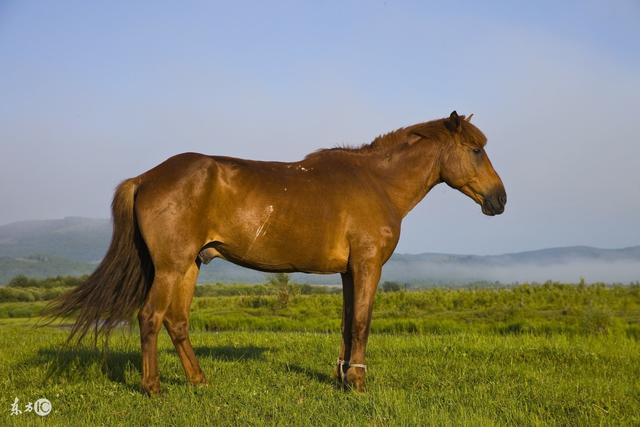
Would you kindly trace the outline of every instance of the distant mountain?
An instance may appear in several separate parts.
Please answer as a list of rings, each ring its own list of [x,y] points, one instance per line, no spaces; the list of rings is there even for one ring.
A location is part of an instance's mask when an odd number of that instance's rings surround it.
[[[575,246],[487,256],[428,253],[414,255],[395,254],[384,267],[382,280],[390,280],[415,284],[450,284],[483,281],[499,281],[505,283],[554,280],[576,282],[583,276],[587,281],[619,282],[626,283],[640,280],[640,246],[618,249],[604,249],[582,246]],[[0,284],[19,274],[35,277],[85,274],[91,272],[104,255],[111,237],[111,224],[109,220],[70,217],[59,220],[27,221],[0,226]],[[240,267],[221,260],[214,260],[210,265],[204,266],[200,275],[200,282],[260,282],[265,280],[264,273]],[[333,284],[339,283],[339,275],[317,275],[295,274],[294,279],[300,282]]]
[[[111,237],[112,230],[111,221],[107,219],[94,219],[78,217],[67,217],[63,219],[50,220],[22,221],[0,226],[0,257],[19,257],[37,254],[66,258],[77,261],[94,262],[99,260],[104,256]]]

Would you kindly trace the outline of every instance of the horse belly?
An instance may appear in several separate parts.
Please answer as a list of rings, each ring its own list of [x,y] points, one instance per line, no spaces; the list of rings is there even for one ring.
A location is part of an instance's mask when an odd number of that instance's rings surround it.
[[[246,267],[269,272],[300,272],[326,274],[346,271],[348,256],[345,251],[337,250],[311,250],[307,247],[300,245],[279,245],[267,242],[251,245],[239,245],[232,243],[228,244],[221,242],[214,247],[221,258]]]
[[[326,222],[302,220],[298,215],[292,214],[284,216],[272,214],[267,207],[262,214],[257,216],[260,220],[248,220],[237,222],[226,229],[226,232],[218,233],[215,248],[220,257],[240,265],[265,271],[296,271],[314,273],[334,273],[346,271],[348,260],[348,244],[339,224],[335,221]]]

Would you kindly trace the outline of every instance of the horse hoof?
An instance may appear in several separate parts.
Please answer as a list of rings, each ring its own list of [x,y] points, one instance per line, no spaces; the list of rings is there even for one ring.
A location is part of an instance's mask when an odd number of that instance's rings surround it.
[[[159,394],[161,390],[159,381],[155,382],[145,383],[142,383],[142,388],[143,392],[149,396],[154,396]]]
[[[195,386],[204,386],[208,385],[208,382],[203,374],[199,374],[189,379],[190,384],[194,385]]]
[[[356,381],[355,383],[350,383],[349,385],[350,389],[358,393],[365,393],[366,391],[365,384],[364,380],[360,381]]]
[[[357,372],[361,369],[351,368],[346,372],[346,379],[345,383],[349,389],[361,393],[365,393],[365,376],[364,372]]]

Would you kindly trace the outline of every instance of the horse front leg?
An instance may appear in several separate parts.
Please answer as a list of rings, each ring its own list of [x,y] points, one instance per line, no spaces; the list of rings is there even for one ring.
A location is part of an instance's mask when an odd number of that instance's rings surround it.
[[[352,331],[353,309],[353,277],[351,272],[341,274],[342,283],[343,303],[341,333],[342,339],[335,374],[337,379],[343,384],[345,380],[345,375],[351,353]]]
[[[374,298],[381,272],[381,263],[370,259],[353,263],[351,268],[353,279],[353,318],[351,330],[351,346],[348,366],[346,372],[346,384],[361,392],[365,390],[365,378],[366,374],[365,353],[370,327]]]

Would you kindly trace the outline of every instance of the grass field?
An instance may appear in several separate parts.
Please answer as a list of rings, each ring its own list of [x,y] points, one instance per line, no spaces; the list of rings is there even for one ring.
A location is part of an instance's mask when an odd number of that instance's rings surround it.
[[[210,385],[195,388],[186,384],[178,358],[165,332],[161,335],[159,356],[163,394],[151,399],[139,393],[140,359],[137,332],[117,331],[106,355],[88,346],[73,350],[63,346],[67,331],[64,326],[34,327],[39,302],[0,304],[0,417],[1,425],[264,425],[640,425],[640,343],[638,333],[640,298],[637,287],[546,286],[501,290],[438,290],[379,294],[374,311],[374,330],[370,339],[368,355],[368,393],[343,392],[330,377],[339,344],[337,313],[340,298],[336,295],[298,295],[285,305],[277,295],[212,296],[196,298],[193,309],[194,321],[193,343]],[[42,418],[32,413],[10,416],[11,404],[17,396],[24,411],[24,404],[44,396],[52,402],[53,412]]]

